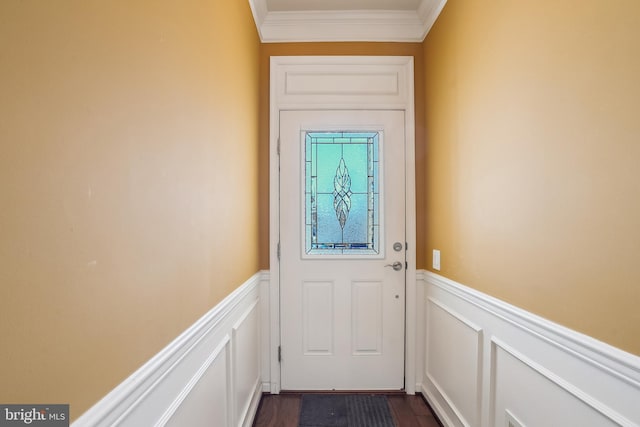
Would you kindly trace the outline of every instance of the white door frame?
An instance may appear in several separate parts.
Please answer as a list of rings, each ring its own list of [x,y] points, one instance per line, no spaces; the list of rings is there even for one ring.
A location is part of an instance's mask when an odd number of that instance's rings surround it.
[[[269,303],[269,373],[270,393],[280,393],[280,364],[278,360],[278,348],[280,344],[280,266],[278,256],[278,248],[280,232],[279,211],[279,157],[278,153],[280,110],[328,110],[337,109],[400,110],[405,111],[406,195],[406,233],[407,249],[405,329],[405,391],[409,394],[415,394],[416,375],[416,235],[415,136],[414,85],[414,57],[400,56],[273,56],[270,62],[270,232],[269,242],[270,264]]]

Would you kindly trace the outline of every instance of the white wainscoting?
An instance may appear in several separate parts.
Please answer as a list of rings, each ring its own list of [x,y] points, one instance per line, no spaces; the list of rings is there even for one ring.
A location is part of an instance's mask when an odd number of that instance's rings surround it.
[[[252,424],[262,392],[263,344],[261,337],[264,323],[262,318],[268,319],[261,296],[269,281],[268,273],[260,271],[231,294],[73,423],[73,427],[98,426],[138,427],[143,426],[187,426],[191,427],[206,426],[244,427]]]
[[[575,427],[640,426],[640,358],[539,317],[435,274],[418,271],[419,321],[417,342],[424,350],[418,352],[418,389],[425,395],[445,426],[488,427]]]

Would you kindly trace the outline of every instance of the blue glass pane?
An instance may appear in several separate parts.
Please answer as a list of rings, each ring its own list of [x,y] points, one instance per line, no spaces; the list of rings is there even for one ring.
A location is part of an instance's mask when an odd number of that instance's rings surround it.
[[[350,144],[344,146],[343,151],[344,158],[351,177],[351,191],[355,193],[367,193],[368,170],[367,145],[365,144]]]
[[[373,198],[374,212],[374,216],[373,221],[374,225],[380,225],[379,210],[379,195],[375,194]]]
[[[307,161],[311,161],[311,155],[312,139],[309,134],[306,134],[305,139],[305,160]]]
[[[305,196],[305,225],[311,225],[311,193],[306,193]]]
[[[318,170],[318,193],[333,193],[334,189],[334,178],[336,170],[342,156],[342,146],[333,144],[319,144],[317,147],[317,157],[316,162]]]
[[[377,194],[380,192],[379,183],[378,164],[376,161],[374,164],[373,171],[374,169],[373,180],[372,184],[373,186],[373,192]]]
[[[337,138],[342,136],[342,132],[310,132],[306,134],[308,135],[312,138],[325,138],[329,141],[331,142],[334,138]]]
[[[379,214],[378,194],[378,134],[374,132],[348,132],[307,132],[304,137],[305,151],[304,167],[305,191],[305,246],[307,254],[346,254],[350,253],[367,254],[378,254],[379,227],[377,223]]]
[[[379,133],[375,132],[359,132],[355,131],[357,132],[350,132],[346,133],[352,140],[357,139],[367,139],[375,137]]]
[[[374,152],[374,161],[378,162],[379,160],[379,136],[377,135],[372,139]]]
[[[312,180],[311,169],[311,163],[309,162],[305,162],[305,193],[310,193],[311,191]]]
[[[372,236],[373,244],[373,248],[377,248],[379,244],[379,240],[380,226],[376,225],[372,227],[373,229],[373,238]]]
[[[367,234],[368,236],[367,227],[368,223],[367,210],[367,194],[358,194],[352,196],[352,208],[350,212],[349,219],[345,225],[344,230],[344,241],[352,243],[367,243]]]
[[[310,248],[312,247],[311,234],[311,227],[312,226],[309,225],[305,226],[305,245],[307,253],[308,253]]]
[[[342,230],[339,223],[336,218],[336,214],[334,208],[334,198],[333,194],[318,194],[318,214],[317,223],[318,243],[342,243]]]

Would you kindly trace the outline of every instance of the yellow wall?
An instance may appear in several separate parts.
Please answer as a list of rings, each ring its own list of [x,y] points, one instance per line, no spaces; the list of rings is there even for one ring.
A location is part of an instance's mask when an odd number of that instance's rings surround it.
[[[269,66],[270,56],[324,55],[414,56],[415,88],[416,142],[416,177],[417,195],[416,199],[417,211],[417,254],[419,262],[417,268],[427,268],[423,264],[426,243],[424,238],[426,226],[425,215],[425,206],[426,194],[424,190],[425,176],[424,115],[424,71],[422,58],[423,54],[422,43],[374,43],[346,42],[344,43],[289,43],[263,44],[261,48],[260,71],[260,173],[260,198],[259,203],[261,215],[260,220],[260,266],[264,269],[269,269],[269,106]]]
[[[427,153],[427,257],[435,247],[442,251],[441,274],[635,354],[640,354],[640,119],[640,3],[636,0],[602,1],[478,1],[450,0],[425,42]]]
[[[159,1],[9,0],[0,2],[0,314],[0,403],[71,403],[72,419],[77,417],[258,270],[257,166],[259,41],[247,1],[230,0],[200,1]]]
[[[0,2],[0,262],[0,380],[0,402],[70,402],[75,419],[259,268],[268,268],[268,68],[270,55],[413,55],[416,60],[416,156],[418,200],[418,269],[430,265],[431,248],[442,249],[443,275],[640,355],[640,211],[639,76],[640,4],[633,0],[605,4],[596,1],[482,2],[450,0],[424,45],[384,43],[259,44],[246,1],[111,2],[11,0]]]

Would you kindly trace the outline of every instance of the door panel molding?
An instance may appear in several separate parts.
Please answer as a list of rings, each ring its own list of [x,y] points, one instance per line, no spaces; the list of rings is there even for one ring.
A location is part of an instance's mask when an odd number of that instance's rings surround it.
[[[348,109],[385,110],[401,110],[405,112],[406,194],[406,231],[407,249],[405,329],[405,391],[410,394],[415,393],[416,375],[416,229],[415,177],[415,130],[413,57],[395,56],[300,56],[286,57],[271,57],[270,98],[270,264],[269,304],[270,312],[269,342],[271,393],[280,393],[280,365],[278,359],[280,340],[280,274],[278,252],[280,229],[279,218],[280,214],[279,157],[278,153],[280,112],[284,110]],[[314,86],[310,91],[307,84],[301,86],[302,82],[308,82],[313,76],[321,77],[323,84]],[[354,81],[367,82],[355,86]],[[370,83],[380,81],[380,85]]]

